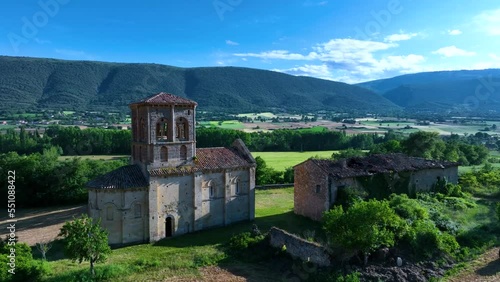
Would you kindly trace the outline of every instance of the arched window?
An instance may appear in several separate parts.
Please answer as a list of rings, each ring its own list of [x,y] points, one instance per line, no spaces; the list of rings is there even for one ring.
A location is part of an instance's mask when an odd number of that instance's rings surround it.
[[[168,148],[164,146],[162,146],[160,150],[160,161],[165,162],[169,161],[168,160]]]
[[[139,137],[140,141],[145,141],[146,137],[146,125],[144,120],[145,119],[141,117],[140,120]]]
[[[136,218],[140,218],[142,216],[141,209],[141,204],[137,203],[134,206],[134,217]]]
[[[166,118],[161,118],[156,124],[156,136],[157,140],[167,140],[168,138],[168,122]]]
[[[183,160],[187,160],[187,147],[184,145],[183,144],[180,148],[180,159]]]
[[[114,211],[113,206],[112,207],[111,205],[107,207],[106,212],[106,219],[109,221],[113,220],[113,215]]]
[[[234,187],[234,192],[236,195],[240,194],[241,190],[240,187],[241,189],[240,185],[240,181],[239,177],[234,177],[236,178],[233,178],[231,182],[232,182],[232,186]]]
[[[176,138],[178,138],[180,140],[189,140],[189,130],[188,121],[184,118],[178,118],[176,122]]]

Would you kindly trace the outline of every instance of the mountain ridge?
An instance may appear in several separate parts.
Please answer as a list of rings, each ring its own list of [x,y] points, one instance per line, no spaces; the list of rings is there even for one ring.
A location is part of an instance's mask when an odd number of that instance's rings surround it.
[[[15,108],[108,110],[128,111],[128,104],[160,92],[167,92],[197,101],[200,109],[207,110],[232,112],[272,110],[281,111],[295,111],[306,112],[324,110],[343,112],[378,112],[399,111],[398,106],[370,90],[354,85],[308,77],[294,76],[273,71],[236,67],[208,67],[184,68],[166,65],[146,63],[123,63],[61,60],[57,59],[0,56],[0,111]]]

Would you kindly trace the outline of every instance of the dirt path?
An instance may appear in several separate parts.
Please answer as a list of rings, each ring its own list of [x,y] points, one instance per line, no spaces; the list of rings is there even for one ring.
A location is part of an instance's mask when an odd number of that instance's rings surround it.
[[[500,270],[499,247],[490,250],[471,263],[469,267],[458,275],[447,280],[449,282],[490,282],[500,281]]]
[[[87,209],[87,205],[79,205],[57,208],[46,208],[28,209],[16,210],[16,216],[15,221],[9,219],[4,213],[0,219],[0,235],[2,239],[8,234],[7,228],[11,223],[15,223],[17,237],[20,242],[24,242],[31,246],[35,245],[38,242],[56,239],[60,229],[65,222],[73,219],[74,216],[78,216],[83,213],[86,213]]]

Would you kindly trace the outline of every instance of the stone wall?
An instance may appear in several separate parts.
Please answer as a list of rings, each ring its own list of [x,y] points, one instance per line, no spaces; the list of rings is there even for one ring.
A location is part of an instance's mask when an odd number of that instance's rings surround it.
[[[329,210],[329,195],[328,178],[326,174],[310,160],[295,166],[294,171],[294,213],[305,216],[315,220],[321,220],[323,211]]]
[[[292,257],[311,262],[320,266],[330,266],[330,257],[326,250],[320,245],[316,243],[307,241],[303,239],[273,226],[269,232],[270,240],[270,245],[277,248],[282,248],[284,244],[286,247],[286,252],[290,254]]]

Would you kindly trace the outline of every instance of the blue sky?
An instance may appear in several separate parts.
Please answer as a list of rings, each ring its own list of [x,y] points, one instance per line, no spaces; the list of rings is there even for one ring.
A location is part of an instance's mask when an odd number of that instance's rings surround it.
[[[352,83],[424,71],[468,69],[500,68],[500,3],[496,0],[471,1],[467,0],[441,1],[419,0],[184,0],[100,1],[92,0],[20,0],[3,2],[0,14],[0,55],[43,57],[77,60],[94,60],[116,62],[141,62],[165,64],[183,67],[222,66],[239,66],[279,71],[295,75],[303,75]]]

